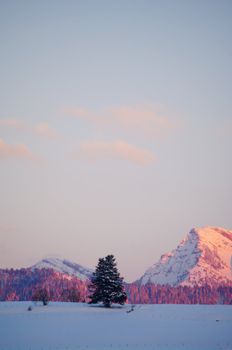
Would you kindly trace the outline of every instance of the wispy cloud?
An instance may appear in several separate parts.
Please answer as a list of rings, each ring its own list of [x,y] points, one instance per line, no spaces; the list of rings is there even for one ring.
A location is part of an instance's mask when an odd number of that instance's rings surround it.
[[[0,159],[6,159],[10,158],[34,160],[37,158],[28,148],[25,144],[21,144],[11,145],[7,143],[2,139],[0,139]]]
[[[52,127],[50,126],[48,122],[41,122],[37,124],[33,125],[29,125],[29,124],[19,120],[15,119],[0,119],[0,129],[11,129],[16,130],[22,132],[26,132],[30,134],[32,134],[48,139],[53,140],[51,139],[56,139],[59,137],[59,133]]]
[[[19,130],[19,129],[23,129],[25,126],[23,122],[19,120],[15,119],[10,119],[11,118],[7,119],[0,119],[0,127],[16,129]]]
[[[162,137],[173,130],[177,127],[177,122],[168,117],[161,114],[153,107],[148,106],[136,107],[125,106],[123,107],[109,108],[101,110],[97,114],[91,111],[83,108],[66,108],[64,111],[65,114],[75,118],[85,120],[89,122],[98,126],[131,132],[143,133],[142,134],[149,137],[153,136]]]
[[[113,122],[124,128],[128,130],[135,129],[139,130],[143,132],[147,135],[153,134],[154,135],[162,135],[167,132],[171,130],[175,127],[174,123],[166,117],[159,115],[154,109],[150,108],[138,108],[126,107],[117,108],[109,109],[108,111],[111,116]]]
[[[155,159],[154,154],[148,150],[141,148],[135,146],[127,143],[121,140],[118,140],[114,142],[100,142],[96,141],[94,142],[82,142],[79,147],[77,154],[77,158],[82,158],[90,160],[107,159],[122,159],[140,165],[147,165],[153,163]]]
[[[57,139],[59,135],[57,131],[54,128],[50,127],[50,126],[47,122],[43,122],[36,125],[33,129],[34,132],[38,135],[48,139]]]
[[[62,111],[66,114],[75,118],[83,118],[90,119],[90,120],[94,117],[93,113],[89,110],[85,108],[79,107],[75,107],[73,108],[66,108]]]

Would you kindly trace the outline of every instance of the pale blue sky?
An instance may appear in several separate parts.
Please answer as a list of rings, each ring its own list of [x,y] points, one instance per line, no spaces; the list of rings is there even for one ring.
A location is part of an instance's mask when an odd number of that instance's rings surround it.
[[[129,280],[137,278],[165,252],[175,247],[193,226],[213,225],[232,229],[232,164],[231,160],[232,136],[232,70],[232,62],[232,1],[142,1],[0,1],[0,81],[0,266],[26,266],[49,254],[57,254],[93,268],[98,258],[109,253],[115,254],[122,274]]]

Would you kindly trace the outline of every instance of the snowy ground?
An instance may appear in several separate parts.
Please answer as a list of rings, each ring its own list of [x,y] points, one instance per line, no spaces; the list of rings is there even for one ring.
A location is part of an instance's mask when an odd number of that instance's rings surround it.
[[[51,303],[45,307],[39,305],[35,306],[29,302],[0,302],[0,350],[72,350],[76,349],[83,350],[163,350],[212,350],[219,349],[232,350],[232,306],[180,305],[136,305],[134,312],[126,313],[130,308],[129,304],[121,308],[107,309],[82,304],[68,303]],[[29,304],[33,307],[33,311],[27,311]]]

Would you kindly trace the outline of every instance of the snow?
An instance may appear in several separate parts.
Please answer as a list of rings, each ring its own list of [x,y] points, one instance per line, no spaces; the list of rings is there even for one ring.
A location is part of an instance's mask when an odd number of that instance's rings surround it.
[[[183,285],[205,285],[203,284],[216,285],[227,284],[227,282],[232,282],[232,231],[217,227],[205,227],[203,228],[196,228],[192,229],[181,243],[172,252],[162,255],[159,261],[148,269],[138,282],[144,285],[148,283],[161,284],[168,284],[172,286]],[[40,268],[51,268],[61,273],[71,276],[75,276],[84,281],[88,280],[92,274],[93,270],[67,260],[56,257],[48,257],[35,264],[31,269]]]
[[[214,227],[204,227],[206,228],[192,229],[183,241],[171,252],[163,255],[158,262],[148,269],[139,281],[143,285],[147,283],[164,284],[168,284],[172,286],[181,285],[203,285],[207,283],[211,285],[227,283],[228,281],[232,281],[231,263],[232,253],[232,231],[226,230],[222,228]]]
[[[36,268],[40,269],[45,268],[51,268],[56,271],[62,273],[69,275],[74,276],[84,281],[88,279],[89,279],[93,272],[91,269],[84,267],[83,266],[67,260],[56,257],[49,257],[40,261],[34,265],[33,264],[32,269],[36,269]]]
[[[200,280],[201,278],[202,284],[207,283],[210,279],[220,283],[226,280],[232,281],[231,261],[232,255],[232,231],[226,230],[222,228],[214,227],[206,227],[195,230],[198,236],[198,245],[201,255],[198,262],[198,266],[193,268],[189,277],[189,283]],[[201,271],[198,270],[200,265]]]
[[[179,245],[176,249],[169,253],[165,254],[161,257],[160,261],[147,270],[145,274],[141,280],[141,284],[145,284],[149,282],[159,284],[168,284],[173,286],[179,283],[185,279],[189,272],[196,264],[199,257],[201,253],[198,247],[198,243],[197,234],[192,230],[187,236]]]
[[[214,305],[136,305],[130,313],[131,305],[109,309],[97,306],[90,306],[85,304],[67,303],[51,303],[47,306],[35,305],[30,302],[0,302],[0,350],[65,350],[83,349],[96,350],[140,350],[144,349],[161,350],[227,350],[232,349],[232,306]],[[28,305],[32,305],[33,311],[27,311]]]

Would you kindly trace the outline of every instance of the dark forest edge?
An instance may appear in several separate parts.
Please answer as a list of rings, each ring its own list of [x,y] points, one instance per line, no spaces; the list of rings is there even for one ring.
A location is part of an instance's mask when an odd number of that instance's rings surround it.
[[[89,302],[88,295],[88,291],[89,281],[83,281],[75,277],[64,275],[51,269],[20,269],[16,270],[12,269],[0,270],[0,301],[27,301],[32,300],[37,291],[44,288],[48,291],[50,301],[77,302]],[[127,296],[127,303],[134,304],[223,304],[232,305],[232,285],[209,286],[209,285],[189,287],[185,286],[171,287],[167,285],[159,285],[149,284],[142,286],[136,283],[126,284],[125,282],[124,286]],[[78,294],[73,292],[78,290]]]

